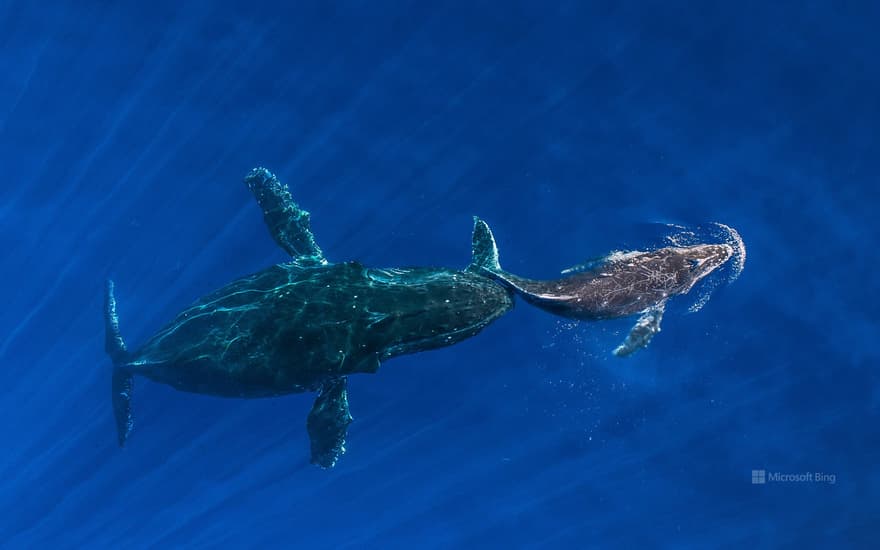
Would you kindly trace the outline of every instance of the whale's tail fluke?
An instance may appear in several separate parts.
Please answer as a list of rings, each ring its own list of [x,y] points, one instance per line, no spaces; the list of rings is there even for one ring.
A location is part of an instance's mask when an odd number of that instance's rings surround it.
[[[116,304],[113,281],[108,279],[105,286],[104,318],[105,322],[105,350],[113,362],[112,387],[112,405],[116,423],[119,445],[124,446],[133,425],[131,409],[132,373],[124,367],[129,357],[126,345],[120,333]]]

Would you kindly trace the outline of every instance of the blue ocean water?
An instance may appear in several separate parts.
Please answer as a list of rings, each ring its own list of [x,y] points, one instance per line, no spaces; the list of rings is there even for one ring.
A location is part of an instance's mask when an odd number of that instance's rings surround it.
[[[880,519],[877,239],[880,102],[880,9],[872,2],[312,2],[6,2],[0,3],[0,259],[3,306],[0,310],[0,546],[11,548],[480,548],[747,547],[768,548],[875,547]],[[135,430],[125,449],[118,449],[109,402],[110,364],[103,351],[102,281],[116,279],[123,335],[135,347],[195,299],[233,279],[283,260],[241,178],[258,164],[274,170],[312,214],[312,227],[327,256],[376,266],[468,264],[472,215],[492,224],[505,268],[540,278],[610,250],[638,248],[665,224],[729,223],[744,238],[749,256],[739,280],[719,287],[701,311],[686,315],[687,299],[669,313],[651,347],[623,361],[610,355],[633,321],[564,322],[523,303],[478,336],[455,347],[388,360],[376,375],[350,379],[352,423],[345,457],[328,472],[309,465],[304,424],[313,396],[233,400],[185,394],[144,380],[135,381]]]

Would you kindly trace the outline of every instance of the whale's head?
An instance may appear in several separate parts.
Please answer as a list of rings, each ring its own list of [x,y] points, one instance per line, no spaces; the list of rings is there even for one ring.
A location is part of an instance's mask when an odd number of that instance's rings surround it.
[[[687,247],[667,249],[681,256],[686,262],[688,270],[684,278],[685,284],[680,293],[686,293],[696,284],[729,261],[734,255],[734,248],[727,244],[703,244]]]

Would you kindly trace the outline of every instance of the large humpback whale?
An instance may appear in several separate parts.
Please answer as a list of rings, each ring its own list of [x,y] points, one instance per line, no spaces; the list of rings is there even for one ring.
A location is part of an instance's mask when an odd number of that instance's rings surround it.
[[[275,240],[293,259],[235,281],[193,303],[133,353],[128,351],[120,334],[112,280],[107,282],[105,296],[106,349],[113,362],[112,401],[120,445],[124,444],[132,428],[131,398],[133,376],[142,376],[183,391],[233,397],[261,397],[303,392],[319,392],[307,420],[312,463],[331,468],[343,452],[347,427],[351,421],[345,379],[350,374],[376,372],[381,362],[396,356],[448,346],[473,336],[513,307],[513,292],[475,269],[459,270],[444,268],[368,268],[357,262],[331,263],[326,260],[310,230],[310,215],[293,201],[286,186],[266,169],[256,168],[244,179],[264,212],[264,220]],[[474,257],[486,256],[478,250]]]
[[[484,255],[476,258],[473,269],[494,277],[516,292],[529,303],[556,315],[579,320],[595,321],[624,317],[636,314],[640,316],[624,342],[613,351],[616,356],[626,356],[647,345],[658,331],[667,302],[672,297],[688,293],[697,283],[730,260],[737,251],[728,243],[667,247],[656,250],[612,254],[597,262],[563,271],[565,277],[552,280],[533,280],[514,275],[503,270],[500,265],[494,237],[488,225],[475,217],[474,242],[486,243],[475,252]]]

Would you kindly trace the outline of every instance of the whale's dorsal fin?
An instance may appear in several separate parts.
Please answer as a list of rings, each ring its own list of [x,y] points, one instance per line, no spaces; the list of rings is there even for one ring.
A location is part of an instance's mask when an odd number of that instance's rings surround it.
[[[498,250],[494,236],[487,223],[474,215],[474,226],[472,238],[472,260],[468,270],[472,270],[484,269],[493,272],[501,272],[501,267],[499,261],[499,255]]]
[[[265,168],[259,167],[251,171],[244,180],[256,199],[263,212],[265,222],[277,244],[301,264],[326,264],[327,262],[310,229],[310,214],[294,202],[287,186],[281,183],[275,175]]]

